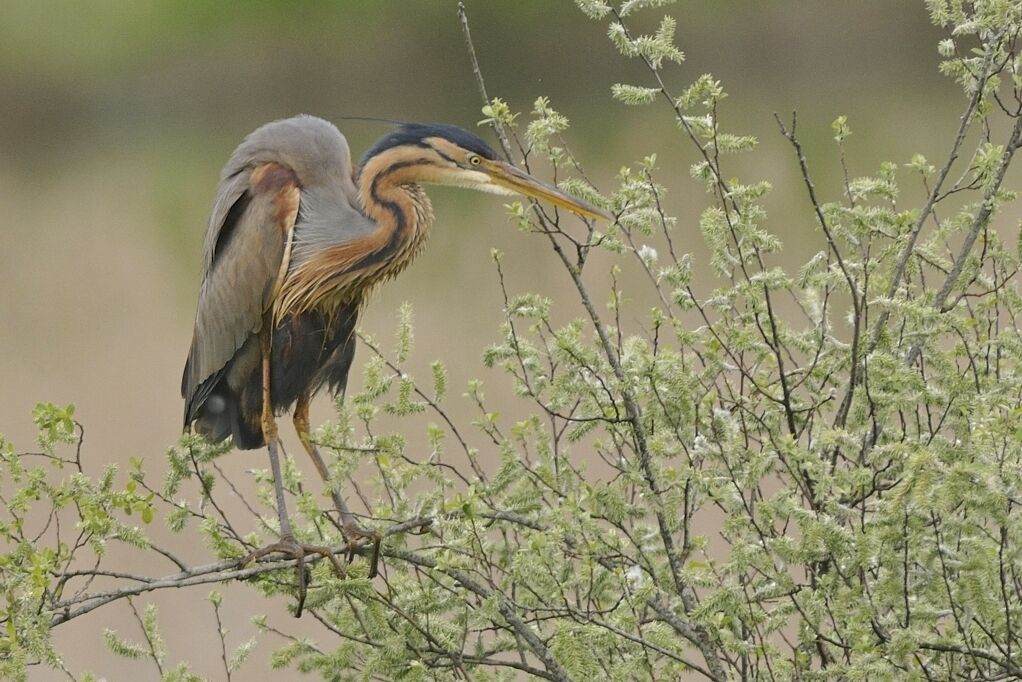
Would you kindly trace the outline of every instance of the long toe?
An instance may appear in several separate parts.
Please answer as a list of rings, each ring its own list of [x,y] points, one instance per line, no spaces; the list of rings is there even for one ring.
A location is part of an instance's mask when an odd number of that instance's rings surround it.
[[[307,592],[307,579],[305,559],[311,555],[318,555],[330,561],[339,577],[345,577],[345,571],[331,548],[323,546],[302,544],[289,537],[285,537],[276,542],[253,551],[238,563],[244,566],[272,554],[282,554],[297,560],[296,575],[298,590],[297,602],[295,610],[295,618],[301,617]]]
[[[368,559],[369,565],[369,578],[377,577],[380,549],[382,537],[377,531],[364,528],[354,523],[349,523],[342,526],[342,531],[348,544],[347,561],[351,563],[358,549],[365,545],[371,545],[372,549]]]

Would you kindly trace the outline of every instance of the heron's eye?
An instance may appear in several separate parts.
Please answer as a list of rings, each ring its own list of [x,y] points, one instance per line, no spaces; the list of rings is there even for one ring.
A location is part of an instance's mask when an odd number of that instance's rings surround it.
[[[468,157],[469,163],[474,166],[478,166],[482,160],[480,156],[472,155]]]

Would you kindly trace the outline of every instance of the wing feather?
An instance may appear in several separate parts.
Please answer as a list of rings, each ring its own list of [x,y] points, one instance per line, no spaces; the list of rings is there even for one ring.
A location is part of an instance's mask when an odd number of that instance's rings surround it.
[[[264,315],[272,306],[274,297],[286,272],[301,198],[301,188],[296,174],[287,166],[271,162],[244,169],[223,179],[216,198],[204,242],[204,265],[192,343],[182,380],[182,395],[185,399],[185,425],[192,421],[219,377],[248,338],[260,330]]]

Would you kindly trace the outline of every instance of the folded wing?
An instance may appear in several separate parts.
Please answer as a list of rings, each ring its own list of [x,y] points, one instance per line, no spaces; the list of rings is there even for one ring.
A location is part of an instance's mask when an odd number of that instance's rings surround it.
[[[229,365],[249,339],[260,330],[288,266],[291,245],[301,200],[301,189],[297,175],[285,165],[271,162],[244,168],[223,179],[217,194],[204,243],[205,260],[192,343],[182,380],[182,396],[185,400],[184,422],[186,426],[199,419],[199,430],[216,440],[226,437],[223,406],[218,404],[207,405]]]

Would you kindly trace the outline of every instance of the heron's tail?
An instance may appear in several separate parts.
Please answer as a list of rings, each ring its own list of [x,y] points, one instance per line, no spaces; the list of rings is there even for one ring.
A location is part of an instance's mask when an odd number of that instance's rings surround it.
[[[240,398],[226,385],[226,381],[221,381],[211,392],[209,396],[197,409],[193,424],[196,431],[214,442],[220,442],[233,435],[234,445],[240,449],[255,449],[263,446],[265,442],[259,422],[252,424],[244,418]]]

